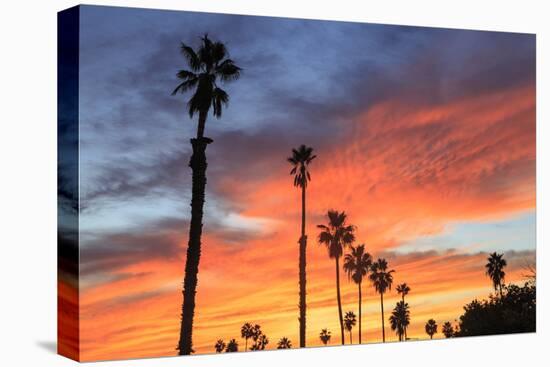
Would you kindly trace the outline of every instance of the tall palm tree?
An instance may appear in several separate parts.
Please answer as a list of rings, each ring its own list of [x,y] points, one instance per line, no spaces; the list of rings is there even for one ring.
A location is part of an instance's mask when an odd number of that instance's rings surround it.
[[[203,209],[205,198],[206,174],[207,163],[205,153],[207,144],[212,143],[212,139],[205,137],[204,132],[206,120],[211,107],[213,111],[213,115],[218,118],[222,116],[222,106],[227,105],[229,98],[228,94],[218,86],[218,81],[225,82],[239,79],[241,69],[231,59],[227,58],[228,53],[224,44],[220,42],[213,42],[206,35],[201,38],[201,44],[197,51],[185,44],[181,43],[181,52],[187,62],[189,69],[180,70],[176,76],[182,81],[174,90],[172,94],[183,93],[190,90],[194,91],[187,104],[189,114],[191,118],[198,113],[198,125],[196,138],[190,139],[193,151],[189,165],[192,170],[192,185],[191,218],[189,229],[189,239],[186,259],[180,334],[178,349],[180,355],[187,355],[192,353],[192,336],[195,305],[195,298],[201,250],[201,244]]]
[[[218,339],[215,345],[215,349],[216,353],[221,353],[225,350],[226,346],[225,342],[221,339]]]
[[[362,283],[363,279],[367,274],[372,264],[372,256],[367,252],[365,252],[365,245],[363,244],[356,247],[350,246],[351,253],[346,254],[344,258],[344,270],[348,273],[348,278],[353,280],[358,286],[359,317],[359,345],[362,341]]]
[[[448,321],[444,323],[442,327],[442,332],[446,338],[450,338],[454,336],[454,330],[452,324]]]
[[[311,178],[308,168],[309,164],[317,157],[312,154],[313,148],[302,145],[297,149],[292,149],[292,156],[286,160],[294,166],[289,174],[294,175],[294,186],[301,188],[302,217],[301,220],[301,236],[299,240],[299,323],[300,345],[301,349],[306,346],[306,257],[307,237],[305,233],[306,223],[306,190],[308,182]]]
[[[253,326],[249,323],[245,323],[241,328],[241,337],[245,339],[245,351],[247,351],[248,347],[247,348],[248,339],[252,338],[254,334],[254,330]]]
[[[352,330],[353,328],[356,324],[356,316],[352,311],[348,311],[345,315],[344,320],[344,325],[347,332],[348,330],[350,337],[350,344],[354,344],[352,342]]]
[[[290,349],[292,348],[292,344],[290,340],[286,337],[284,337],[280,339],[277,344],[277,349]]]
[[[437,333],[438,327],[438,326],[435,320],[433,319],[431,319],[426,323],[425,328],[426,333],[430,336],[430,339],[433,339],[433,335]]]
[[[400,293],[402,297],[402,301],[405,302],[405,297],[410,291],[411,290],[407,283],[402,283],[398,285],[397,284],[396,290],[399,295]],[[405,328],[404,333],[405,340],[407,340],[407,328]]]
[[[238,343],[235,339],[231,339],[227,344],[226,349],[226,353],[233,352],[238,352]]]
[[[503,269],[506,267],[507,263],[502,254],[498,254],[494,252],[487,258],[486,271],[486,275],[489,276],[492,281],[495,293],[498,289],[502,298],[502,286],[504,282],[505,277],[505,273]]]
[[[383,342],[385,342],[385,324],[384,315],[383,296],[386,291],[390,290],[393,282],[393,276],[394,270],[388,270],[388,265],[386,259],[379,259],[371,265],[371,270],[369,278],[375,288],[376,292],[380,294],[381,305],[381,309],[382,331]]]
[[[324,345],[326,345],[330,342],[331,336],[331,332],[327,330],[329,329],[323,328],[325,329],[322,329],[319,335],[320,339]]]
[[[399,301],[393,311],[389,319],[392,330],[398,335],[399,341],[403,341],[405,336],[405,331],[410,322],[410,313],[408,304],[403,301]]]
[[[336,271],[336,283],[338,310],[341,334],[341,338],[342,346],[345,342],[344,337],[344,329],[340,288],[340,273],[339,260],[342,256],[345,247],[350,245],[355,241],[354,226],[347,224],[347,215],[343,212],[339,212],[335,210],[329,210],[327,214],[328,220],[328,225],[318,225],[317,227],[322,230],[319,234],[318,239],[319,243],[325,245],[328,250],[329,258],[335,259]]]

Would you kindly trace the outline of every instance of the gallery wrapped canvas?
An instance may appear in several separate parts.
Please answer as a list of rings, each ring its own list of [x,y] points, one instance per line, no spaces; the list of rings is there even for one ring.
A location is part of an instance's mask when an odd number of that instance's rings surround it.
[[[535,35],[513,33],[80,5],[58,13],[58,353],[83,361],[412,341],[536,331],[536,254]]]

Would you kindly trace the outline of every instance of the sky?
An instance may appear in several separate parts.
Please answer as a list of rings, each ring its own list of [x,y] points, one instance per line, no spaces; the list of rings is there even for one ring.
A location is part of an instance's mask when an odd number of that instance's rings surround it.
[[[307,345],[320,345],[319,332],[324,327],[333,331],[332,345],[338,344],[339,332],[333,260],[317,241],[317,224],[326,223],[327,209],[344,210],[357,229],[357,244],[363,243],[374,258],[385,257],[394,271],[394,285],[407,281],[412,290],[407,299],[412,311],[408,337],[425,339],[424,324],[431,317],[440,324],[458,319],[465,303],[491,293],[491,282],[483,272],[488,252],[503,252],[507,261],[506,282],[521,282],[525,266],[535,260],[535,35],[523,34],[121,8],[82,6],[80,16],[79,136],[80,152],[80,327],[81,359],[88,360],[175,355],[179,332],[183,274],[190,216],[191,172],[189,139],[196,134],[196,123],[186,112],[187,95],[170,96],[177,83],[176,72],[187,67],[178,47],[182,41],[196,47],[203,33],[226,44],[233,60],[244,69],[240,80],[223,85],[231,99],[220,120],[209,115],[205,133],[215,141],[207,149],[208,168],[203,240],[194,328],[194,346],[196,353],[212,353],[215,340],[236,338],[241,344],[240,327],[244,322],[259,323],[269,338],[268,350],[275,347],[278,339],[285,336],[298,346],[298,239],[300,235],[300,191],[294,187],[287,158],[300,143],[312,146],[317,157],[310,167],[312,179],[307,192]],[[363,341],[381,342],[379,297],[367,282],[363,289]],[[357,312],[357,287],[345,277],[341,278],[343,310]],[[387,316],[400,298],[393,289],[383,299]],[[386,334],[389,341],[397,340],[386,321]]]

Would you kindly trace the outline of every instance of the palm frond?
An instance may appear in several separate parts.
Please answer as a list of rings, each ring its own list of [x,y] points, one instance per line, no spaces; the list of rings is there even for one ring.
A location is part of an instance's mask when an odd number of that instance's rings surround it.
[[[227,106],[228,105],[229,97],[227,93],[223,90],[219,88],[215,87],[212,93],[212,103],[214,115],[218,118],[221,117],[222,111],[222,105]]]
[[[183,93],[184,93],[189,90],[196,86],[198,82],[198,78],[193,78],[186,80],[178,85],[171,94],[174,95],[178,93],[178,92]]]
[[[180,47],[180,51],[187,61],[188,65],[190,66],[192,70],[197,71],[199,71],[201,67],[199,57],[191,47],[182,42]]]
[[[211,46],[211,51],[214,63],[218,63],[225,58],[227,54],[227,50],[224,44],[220,42],[213,42]]]

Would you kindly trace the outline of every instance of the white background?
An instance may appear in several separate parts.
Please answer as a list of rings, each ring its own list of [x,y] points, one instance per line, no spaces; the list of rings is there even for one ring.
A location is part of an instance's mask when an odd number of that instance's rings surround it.
[[[1,97],[0,190],[0,366],[69,366],[77,364],[55,354],[56,320],[56,11],[78,4],[73,1],[50,0],[33,2],[12,0],[3,2],[0,26]],[[325,19],[537,33],[537,211],[538,313],[537,334],[386,344],[255,353],[123,361],[97,363],[96,366],[209,366],[214,364],[228,366],[331,365],[388,366],[461,366],[474,365],[497,366],[548,365],[547,353],[550,343],[548,273],[543,267],[549,263],[547,247],[549,208],[549,173],[550,137],[548,123],[550,50],[549,11],[545,9],[545,1],[437,1],[412,0],[406,1],[353,1],[341,0],[329,2],[299,0],[289,1],[232,0],[93,1],[88,4],[120,5],[217,12]]]

